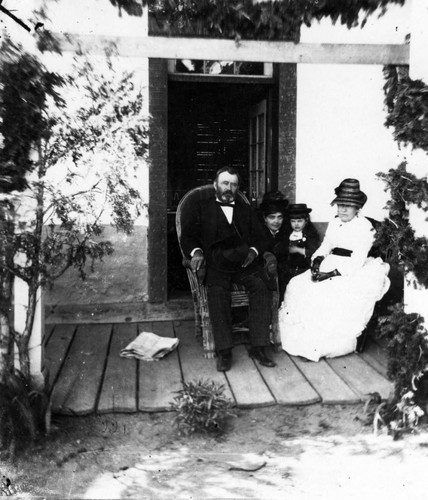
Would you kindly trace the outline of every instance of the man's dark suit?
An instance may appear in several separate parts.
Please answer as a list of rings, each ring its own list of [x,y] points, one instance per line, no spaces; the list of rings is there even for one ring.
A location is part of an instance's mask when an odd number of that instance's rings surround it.
[[[232,333],[231,300],[230,293],[231,283],[238,283],[243,285],[249,290],[249,325],[251,342],[253,346],[266,346],[269,342],[269,327],[271,316],[271,292],[266,286],[263,276],[263,261],[262,256],[266,248],[266,243],[260,223],[254,211],[237,197],[233,211],[232,224],[229,224],[220,205],[214,197],[198,202],[190,212],[182,224],[181,247],[188,258],[195,248],[202,248],[207,263],[206,278],[208,304],[215,343],[217,351],[229,349],[233,346]],[[212,249],[220,242],[229,237],[231,233],[238,234],[245,243],[257,250],[258,258],[246,268],[242,268],[239,264],[235,272],[223,272],[210,257]]]

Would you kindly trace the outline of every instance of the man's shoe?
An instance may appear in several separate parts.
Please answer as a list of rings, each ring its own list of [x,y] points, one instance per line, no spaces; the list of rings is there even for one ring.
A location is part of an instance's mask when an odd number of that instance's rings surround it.
[[[267,356],[266,352],[265,347],[252,347],[249,353],[250,357],[258,361],[262,366],[269,367],[275,367],[276,363],[271,359]]]
[[[217,363],[216,361],[217,370],[220,371],[225,372],[230,370],[231,369],[232,361],[232,354],[231,350],[222,350],[224,351],[219,351],[217,355]]]

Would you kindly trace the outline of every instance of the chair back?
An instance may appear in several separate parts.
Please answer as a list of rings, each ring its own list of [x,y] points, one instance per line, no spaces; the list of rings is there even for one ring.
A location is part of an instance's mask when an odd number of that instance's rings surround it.
[[[199,201],[205,200],[215,195],[214,185],[210,184],[194,188],[186,193],[180,201],[177,208],[176,215],[176,229],[179,246],[183,256],[184,256],[181,246],[181,234],[182,220],[185,220],[192,206]],[[236,195],[247,204],[251,204],[250,203],[246,196],[239,190]]]

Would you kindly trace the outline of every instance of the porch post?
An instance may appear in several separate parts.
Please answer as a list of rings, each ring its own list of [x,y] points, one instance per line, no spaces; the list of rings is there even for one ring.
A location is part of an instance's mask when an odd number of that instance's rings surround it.
[[[29,342],[30,374],[32,382],[34,387],[40,389],[44,387],[43,362],[43,351],[42,346],[44,335],[44,319],[43,308],[42,291],[40,287],[37,293],[37,301],[33,327]],[[20,333],[24,331],[28,304],[28,286],[24,281],[15,276],[14,285],[14,327],[16,331]],[[17,362],[17,352],[15,352],[15,365]]]
[[[296,128],[297,106],[297,64],[279,64],[278,101],[278,189],[284,193],[291,203],[295,202],[296,190]]]
[[[410,43],[409,76],[414,80],[423,80],[428,86],[428,59],[426,55],[426,50],[428,46],[428,31],[426,28],[428,25],[428,0],[413,0],[411,7],[411,34]],[[408,279],[405,279],[404,290],[404,300],[405,308],[407,313],[417,313],[424,317],[425,323],[425,327],[428,327],[428,289],[422,286],[411,276],[407,275],[406,278],[410,278],[410,283],[407,283]],[[428,157],[427,153],[419,149],[411,152],[408,159],[408,170],[418,177],[428,177]],[[415,231],[416,236],[423,236],[428,237],[428,222],[425,220],[426,212],[414,205],[409,206],[409,219],[412,226]]]
[[[167,298],[167,186],[168,164],[168,91],[167,60],[149,58],[149,112],[151,117],[150,126],[150,140],[149,147],[150,157],[149,180],[149,217],[148,240],[148,293],[150,302],[165,302]]]

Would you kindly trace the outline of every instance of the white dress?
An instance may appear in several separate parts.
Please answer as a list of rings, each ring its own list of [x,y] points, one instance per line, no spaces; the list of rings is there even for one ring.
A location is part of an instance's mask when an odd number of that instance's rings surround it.
[[[372,316],[375,303],[383,297],[390,285],[388,277],[389,266],[379,258],[366,257],[374,241],[374,230],[371,224],[365,217],[356,215],[351,221],[344,223],[337,217],[329,224],[322,244],[312,257],[325,256],[319,271],[327,272],[337,269],[341,275],[319,282],[312,281],[310,270],[292,279],[288,284],[283,302],[279,312],[279,327],[283,350],[292,355],[299,355],[316,362],[322,357],[335,357],[353,352],[356,347],[356,339],[362,332]],[[334,247],[353,251],[349,257],[330,254]]]

